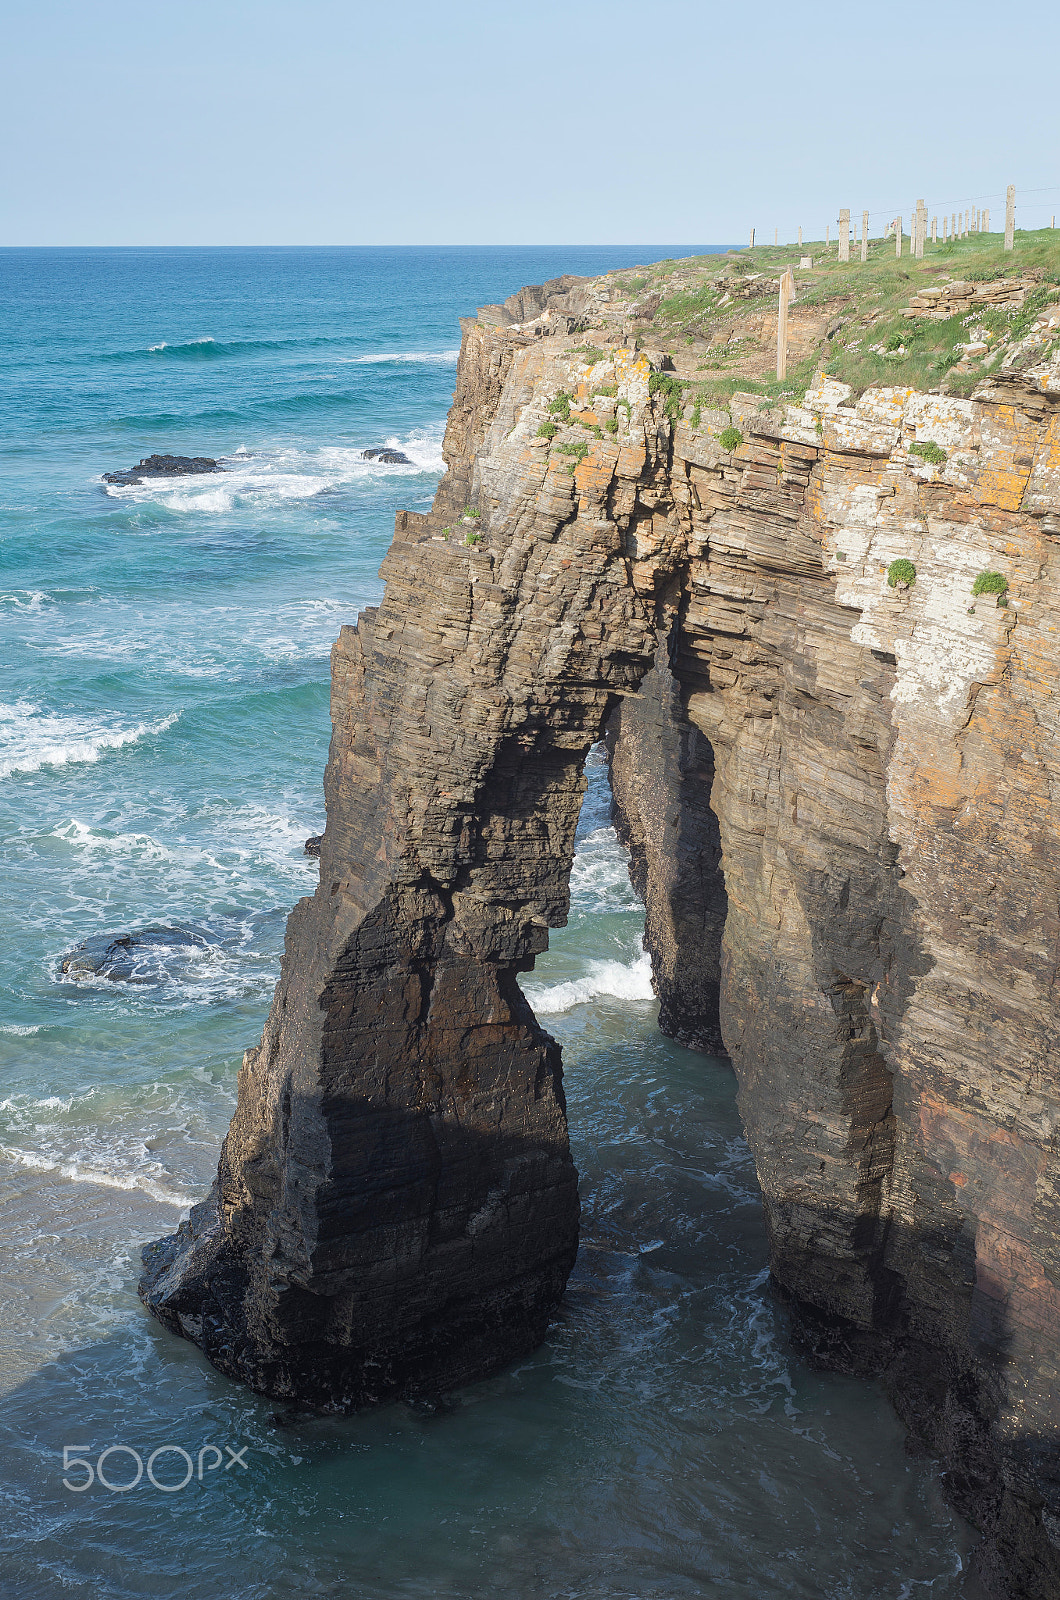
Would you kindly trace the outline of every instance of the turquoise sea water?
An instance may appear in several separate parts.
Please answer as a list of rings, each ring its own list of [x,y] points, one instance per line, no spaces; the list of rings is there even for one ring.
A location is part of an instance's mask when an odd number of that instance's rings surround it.
[[[686,252],[672,249],[0,251],[0,1103],[0,1435],[0,1595],[15,1597],[422,1597],[801,1596],[845,1600],[963,1595],[968,1533],[945,1507],[933,1467],[907,1457],[898,1425],[876,1388],[810,1372],[793,1357],[767,1284],[764,1230],[727,1064],[675,1048],[657,1033],[636,905],[607,815],[606,774],[593,759],[574,872],[572,918],[525,987],[564,1048],[572,1139],[582,1179],[583,1246],[567,1300],[545,1346],[535,1357],[428,1416],[399,1406],[340,1422],[291,1417],[229,1382],[145,1315],[134,1294],[139,1250],[207,1191],[231,1112],[240,1053],[258,1037],[275,982],[287,911],[315,882],[301,844],[323,826],[321,781],[328,740],[328,649],[339,627],[381,594],[377,574],[398,507],[426,508],[442,470],[440,445],[459,341],[458,317],[527,283]],[[137,984],[61,979],[58,960],[83,937],[178,925],[199,942],[152,953]],[[119,489],[99,480],[155,451],[223,457],[225,475]],[[400,446],[412,467],[374,467],[359,452],[382,442]],[[104,1483],[63,1467],[63,1449],[94,1464]]]

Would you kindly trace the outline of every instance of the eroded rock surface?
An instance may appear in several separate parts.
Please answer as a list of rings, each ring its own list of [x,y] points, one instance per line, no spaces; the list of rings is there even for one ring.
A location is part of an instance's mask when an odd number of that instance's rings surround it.
[[[449,468],[429,517],[402,512],[384,568],[386,595],[336,643],[320,888],[291,914],[281,980],[261,1045],[247,1053],[214,1193],[177,1235],[146,1251],[145,1303],[225,1370],[265,1392],[332,1407],[447,1386],[489,1372],[540,1339],[575,1255],[577,1208],[556,1046],[537,1025],[516,983],[564,916],[585,753],[607,730],[618,814],[643,894],[664,1026],[689,1044],[729,1050],[765,1200],[774,1278],[798,1307],[800,1336],[815,1358],[854,1372],[883,1371],[901,1413],[945,1463],[950,1494],[984,1531],[983,1569],[996,1594],[1048,1597],[1060,1592],[1060,1184],[1056,1017],[1058,901],[1060,411],[1052,366],[1001,375],[969,402],[894,388],[853,395],[825,378],[783,413],[735,396],[730,415],[683,407],[632,347],[605,279],[532,290],[467,321],[445,447]],[[1008,577],[1008,604],[970,594],[983,569]],[[886,568],[899,557],[916,564],[912,587],[891,589]],[[467,505],[480,512],[470,545],[447,535]],[[931,466],[907,446],[935,442],[947,459]],[[743,441],[728,452],[719,437],[734,425]]]

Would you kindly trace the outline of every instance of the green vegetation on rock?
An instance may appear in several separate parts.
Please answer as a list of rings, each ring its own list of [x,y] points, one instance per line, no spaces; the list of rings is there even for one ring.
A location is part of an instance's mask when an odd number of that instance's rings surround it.
[[[558,424],[553,421],[543,421],[537,430],[536,436],[550,440],[553,439],[560,430]]]
[[[887,571],[887,582],[890,587],[894,588],[900,585],[908,587],[913,585],[916,580],[916,569],[914,564],[906,558],[900,558],[891,562]]]
[[[574,458],[566,470],[573,476],[578,464],[587,458],[589,450],[589,444],[583,441],[578,443],[568,442],[562,443],[556,447],[558,452]]]
[[[916,455],[932,465],[943,465],[948,458],[946,453],[933,441],[925,441],[911,443],[908,448],[910,454]]]
[[[649,393],[653,395],[661,393],[665,396],[664,413],[669,420],[676,422],[680,417],[685,384],[671,373],[652,370],[649,380]]]
[[[730,425],[718,437],[718,442],[722,449],[732,453],[743,443],[743,436],[740,430]]]
[[[1006,594],[1008,587],[1008,580],[1004,575],[996,571],[984,570],[977,575],[972,586],[973,597],[990,594],[998,596],[998,605],[1002,603],[1002,597]]]
[[[573,397],[571,393],[561,389],[549,404],[548,410],[551,415],[560,417],[565,422],[570,421],[570,402]]]

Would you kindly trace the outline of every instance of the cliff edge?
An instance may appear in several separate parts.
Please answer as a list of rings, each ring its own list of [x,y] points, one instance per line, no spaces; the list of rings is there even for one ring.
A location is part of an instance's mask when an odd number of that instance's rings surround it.
[[[330,1409],[438,1389],[485,1374],[539,1342],[577,1252],[577,1186],[567,1141],[558,1047],[538,1025],[517,984],[565,913],[586,752],[607,735],[616,808],[643,898],[663,1025],[685,1043],[730,1054],[767,1212],[774,1279],[796,1307],[798,1336],[813,1358],[855,1373],[882,1372],[901,1414],[945,1465],[949,1493],[983,1531],[983,1572],[999,1596],[1060,1593],[1060,1088],[1057,1059],[1060,707],[1060,359],[1042,338],[961,398],[891,382],[863,392],[823,375],[789,398],[733,393],[723,408],[691,390],[681,354],[637,348],[628,288],[614,277],[544,286],[467,319],[445,446],[448,468],[429,516],[401,513],[384,567],[386,595],[336,642],[320,887],[291,914],[280,982],[260,1046],[248,1052],[213,1194],[175,1235],[145,1251],[144,1303],[226,1372],[262,1391]]]

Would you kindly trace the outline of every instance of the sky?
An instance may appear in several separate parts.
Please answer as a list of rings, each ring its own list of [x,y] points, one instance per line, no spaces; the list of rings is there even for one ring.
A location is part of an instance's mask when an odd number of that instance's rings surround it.
[[[99,0],[0,0],[0,245],[328,244],[744,244],[755,226],[759,241],[822,237],[842,206],[870,211],[872,236],[923,196],[932,214],[985,203],[1002,222],[1005,184],[1017,184],[1017,226],[1044,226],[1060,208],[1060,106],[1056,91],[1060,5],[1029,0],[1011,14],[982,0],[876,4],[717,0],[534,0],[529,4],[355,0],[183,0],[179,6]]]

